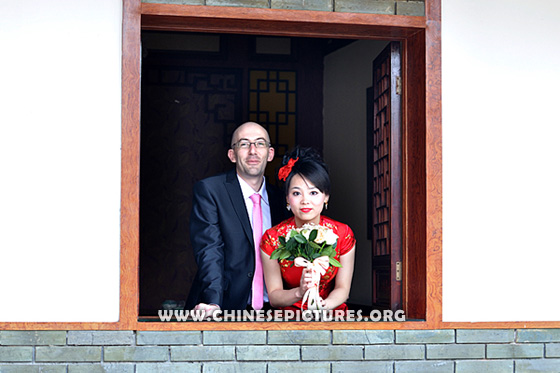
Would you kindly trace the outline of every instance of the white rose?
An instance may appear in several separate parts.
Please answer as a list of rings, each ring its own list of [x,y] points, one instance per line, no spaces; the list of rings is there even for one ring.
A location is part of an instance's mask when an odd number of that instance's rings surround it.
[[[325,241],[327,244],[328,245],[333,245],[337,242],[338,238],[338,236],[332,231],[334,230],[329,229],[325,234]]]
[[[316,239],[314,241],[319,244],[320,244],[326,241],[326,237],[325,230],[326,229],[320,228],[318,230]]]

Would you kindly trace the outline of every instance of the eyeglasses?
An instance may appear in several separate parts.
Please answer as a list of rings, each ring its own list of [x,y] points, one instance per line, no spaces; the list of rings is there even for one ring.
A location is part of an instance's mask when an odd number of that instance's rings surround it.
[[[254,142],[251,142],[247,140],[241,140],[236,143],[232,144],[232,148],[236,147],[240,149],[246,150],[250,148],[252,144],[253,145],[258,149],[263,149],[268,147],[272,144],[264,140],[258,140]]]

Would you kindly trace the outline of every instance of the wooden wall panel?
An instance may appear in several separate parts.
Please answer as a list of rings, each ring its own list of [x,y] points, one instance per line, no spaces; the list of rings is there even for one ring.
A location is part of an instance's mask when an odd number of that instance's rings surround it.
[[[426,314],[426,169],[426,101],[425,86],[426,82],[425,61],[425,32],[419,32],[406,40],[404,51],[404,79],[406,83],[404,113],[403,123],[405,127],[403,148],[405,153],[404,157],[403,204],[404,208],[405,232],[403,244],[405,283],[403,287],[403,301],[406,313],[412,319],[424,319]]]
[[[142,28],[148,30],[187,31],[222,32],[248,34],[318,37],[335,37],[374,39],[401,39],[411,35],[425,27],[425,17],[350,13],[315,11],[245,8],[209,6],[191,6],[183,5],[143,3],[142,8]]]
[[[425,87],[426,95],[426,172],[427,179],[426,231],[427,299],[426,320],[437,328],[440,324],[442,319],[442,129],[441,86],[441,19],[440,1],[427,4],[426,12],[427,16],[426,35],[426,83]]]
[[[138,292],[139,224],[139,184],[140,162],[140,89],[141,62],[140,39],[140,0],[123,0],[122,91],[122,149],[121,194],[121,284],[119,329],[134,329],[138,313]]]

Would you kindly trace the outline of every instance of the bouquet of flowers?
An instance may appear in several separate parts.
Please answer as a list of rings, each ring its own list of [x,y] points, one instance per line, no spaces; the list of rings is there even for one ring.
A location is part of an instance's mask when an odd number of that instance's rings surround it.
[[[310,224],[306,224],[299,228],[292,229],[284,236],[280,236],[278,248],[273,251],[270,258],[280,260],[285,259],[294,261],[294,265],[300,267],[305,267],[311,270],[312,276],[312,288],[308,289],[303,297],[302,305],[307,301],[309,310],[323,309],[319,302],[320,299],[318,286],[320,281],[321,276],[325,274],[330,265],[341,267],[340,262],[335,259],[336,252],[335,249],[339,237],[331,229],[323,226]]]

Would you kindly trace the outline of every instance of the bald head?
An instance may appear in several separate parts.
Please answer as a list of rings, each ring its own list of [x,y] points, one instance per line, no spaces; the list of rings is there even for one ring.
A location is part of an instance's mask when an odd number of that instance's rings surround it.
[[[228,156],[232,163],[236,163],[236,171],[239,177],[246,181],[255,191],[259,190],[263,181],[263,177],[267,163],[273,160],[274,156],[274,150],[270,145],[270,138],[267,130],[257,123],[253,122],[246,122],[238,127],[234,132],[232,136],[232,145],[228,152]],[[241,141],[243,141],[245,147],[234,146]],[[266,142],[263,148],[263,142]],[[256,146],[259,142],[259,147]]]
[[[259,124],[254,122],[246,122],[241,125],[233,132],[232,137],[231,145],[232,145],[239,141],[240,138],[243,138],[243,134],[248,133],[261,133],[261,137],[265,139],[268,142],[270,142],[270,138],[268,133],[266,129]]]

